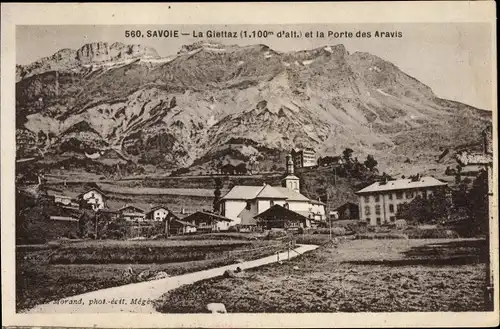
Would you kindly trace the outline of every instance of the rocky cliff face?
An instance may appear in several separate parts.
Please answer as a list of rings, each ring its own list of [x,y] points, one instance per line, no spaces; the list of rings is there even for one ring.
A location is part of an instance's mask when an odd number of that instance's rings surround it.
[[[27,130],[38,136],[51,136],[35,143],[47,149],[48,154],[59,154],[61,145],[72,146],[75,152],[111,148],[118,150],[134,162],[170,169],[191,165],[208,166],[215,161],[237,158],[247,161],[250,157],[259,159],[264,166],[274,163],[293,147],[313,147],[321,154],[337,154],[349,146],[361,157],[371,154],[389,165],[411,158],[413,162],[427,162],[444,147],[477,141],[481,128],[491,119],[489,113],[463,104],[437,98],[429,87],[404,73],[391,63],[367,53],[349,53],[342,44],[304,51],[279,53],[264,45],[240,47],[201,42],[183,47],[175,57],[161,59],[154,49],[136,45],[98,43],[85,45],[77,51],[65,49],[25,67],[18,67],[18,81],[16,85],[17,129],[25,136]]]

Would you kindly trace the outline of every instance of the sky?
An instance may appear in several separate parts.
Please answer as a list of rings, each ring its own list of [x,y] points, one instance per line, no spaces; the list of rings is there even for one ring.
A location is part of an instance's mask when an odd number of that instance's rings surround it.
[[[493,46],[490,27],[487,23],[375,24],[360,24],[260,25],[116,25],[72,25],[16,26],[16,58],[17,64],[25,65],[52,54],[63,48],[77,49],[87,43],[102,41],[111,43],[118,42],[147,45],[156,49],[160,56],[168,56],[176,53],[184,45],[199,41],[213,41],[229,44],[246,45],[263,43],[277,51],[289,51],[310,49],[328,45],[343,44],[350,53],[358,51],[368,52],[391,62],[407,73],[430,87],[438,97],[459,101],[482,109],[491,110],[494,105],[492,82],[493,72],[492,52]],[[224,31],[249,31],[258,30],[273,31],[275,34],[266,38],[206,38],[193,38],[193,31],[205,33],[209,30]],[[133,38],[124,36],[126,30],[140,30],[145,34],[147,30],[178,30],[190,34],[176,38]],[[402,32],[402,38],[374,38],[374,31],[385,32]],[[301,31],[302,38],[277,38],[277,31],[293,31]],[[353,32],[353,37],[328,37],[327,31],[338,32]],[[309,31],[322,31],[326,34],[324,38],[306,38],[305,33]],[[371,38],[355,38],[357,31],[372,33]]]

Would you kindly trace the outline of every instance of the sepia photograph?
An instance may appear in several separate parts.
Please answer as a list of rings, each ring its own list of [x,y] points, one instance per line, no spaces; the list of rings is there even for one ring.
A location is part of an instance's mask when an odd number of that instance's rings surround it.
[[[490,23],[476,22],[386,23],[237,24],[15,25],[15,108],[1,110],[15,113],[12,142],[14,194],[11,202],[15,218],[11,222],[15,256],[15,314],[99,314],[130,313],[151,314],[420,313],[492,312],[498,309],[498,287],[493,288],[498,276],[498,226],[494,164],[496,154],[495,35]]]

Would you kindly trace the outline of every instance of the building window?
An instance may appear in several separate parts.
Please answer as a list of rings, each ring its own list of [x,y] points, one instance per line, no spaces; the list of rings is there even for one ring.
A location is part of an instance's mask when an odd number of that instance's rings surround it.
[[[402,211],[402,206],[403,205],[399,204],[397,206],[397,211],[398,213]]]
[[[381,218],[379,217],[376,218],[377,225],[380,225],[381,223]]]
[[[408,191],[407,193],[406,191],[406,198],[409,199],[413,198],[414,195],[412,191]]]
[[[93,197],[94,199],[95,195],[92,191],[91,196],[92,199]]]
[[[364,199],[367,204],[369,201],[369,196],[365,196]]]
[[[388,198],[390,200],[394,199],[393,198],[393,194],[391,193],[389,193]]]
[[[401,192],[397,192],[396,195],[397,200],[398,199],[402,199],[403,197],[403,193]]]
[[[391,204],[389,206],[389,210],[392,214],[394,211],[394,206],[395,205]]]
[[[378,195],[376,195],[374,196],[375,202],[379,202],[380,200],[380,196]]]
[[[376,215],[380,215],[380,205],[376,205],[375,208],[375,213]]]
[[[368,216],[370,215],[370,206],[365,206],[365,215]]]
[[[271,207],[274,206],[274,200],[270,200],[270,205]]]
[[[397,219],[396,218],[395,216],[391,216],[390,219],[391,222],[393,222]]]
[[[248,201],[247,200],[246,207],[245,206],[246,210],[250,210],[251,208],[251,203]]]
[[[366,220],[366,222],[370,223],[369,222],[371,221],[370,217],[367,217]]]

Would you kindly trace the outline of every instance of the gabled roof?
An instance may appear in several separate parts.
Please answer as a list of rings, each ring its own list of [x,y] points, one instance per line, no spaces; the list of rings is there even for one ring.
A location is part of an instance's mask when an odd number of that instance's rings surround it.
[[[265,185],[264,187],[256,197],[258,199],[282,199],[284,200],[288,198],[277,189],[276,188],[269,185]]]
[[[120,212],[128,208],[131,208],[137,211],[138,212],[142,213],[146,212],[141,208],[133,205],[125,205],[125,206],[119,209],[118,208],[118,212]]]
[[[174,221],[179,223],[180,224],[184,226],[188,226],[195,227],[197,226],[191,223],[187,222],[177,219],[174,220]]]
[[[183,221],[194,221],[202,219],[216,220],[221,221],[227,221],[232,222],[233,220],[223,216],[214,213],[210,213],[202,211],[198,211],[188,216],[183,218]]]
[[[347,201],[349,202],[345,202],[344,204],[340,205],[333,210],[338,210],[342,208],[343,208],[347,207],[345,206],[358,207],[358,204],[351,202]]]
[[[221,199],[224,200],[248,200],[256,198],[259,193],[261,192],[264,187],[265,186],[246,186],[236,185]]]
[[[299,177],[296,176],[292,174],[289,174],[285,176],[282,180],[288,179],[292,179],[299,180]]]
[[[107,194],[100,189],[101,188],[95,187],[87,187],[83,192],[78,195],[78,197],[80,197],[89,192],[94,191],[98,192],[99,193],[105,197],[107,197]]]
[[[302,201],[307,202],[312,201],[303,195],[291,189],[284,187],[276,187],[278,186],[274,187],[274,188],[284,195],[287,199],[287,201]]]
[[[326,204],[318,200],[310,199],[312,200],[310,200],[312,204],[324,205]]]
[[[376,182],[356,192],[356,194],[372,193],[379,192],[396,190],[418,188],[432,187],[443,186],[447,186],[447,183],[444,183],[431,176],[421,177],[418,181],[414,181],[411,179],[401,179],[385,182],[387,183],[380,182]]]
[[[159,205],[157,206],[152,207],[149,211],[146,212],[146,214],[149,214],[157,210],[162,209],[163,209],[169,212],[170,213],[172,213],[168,207]]]
[[[287,209],[279,205],[275,205],[255,216],[255,218],[258,218],[266,220],[285,220],[283,219],[292,220],[305,220],[309,218],[292,210]]]

